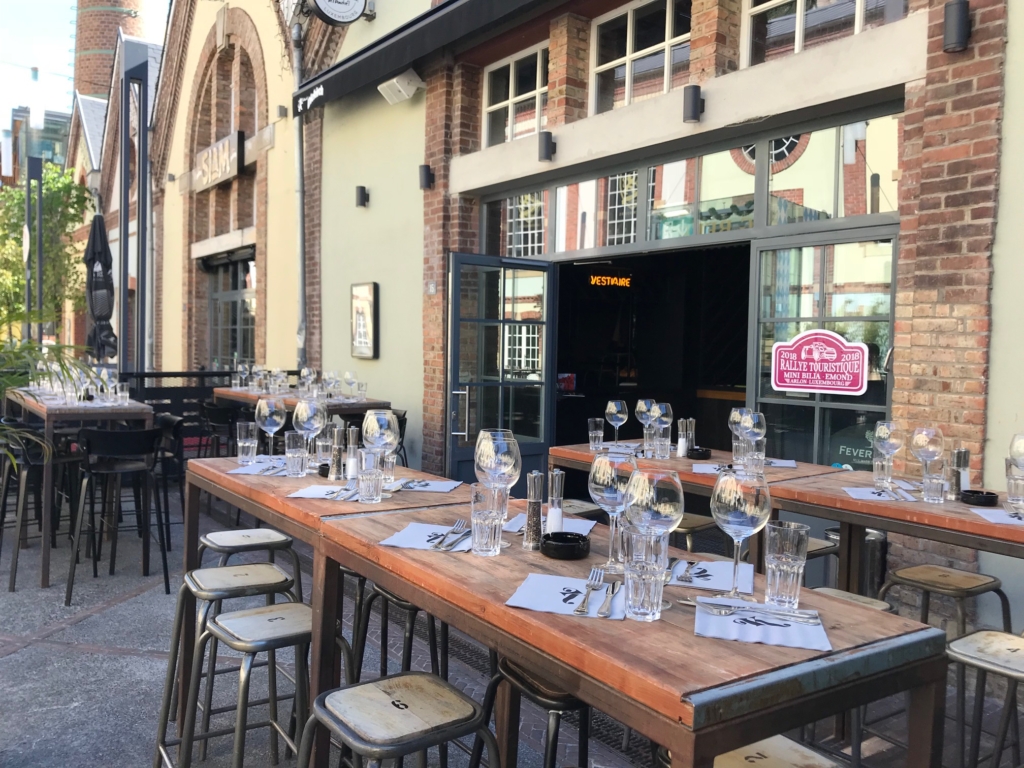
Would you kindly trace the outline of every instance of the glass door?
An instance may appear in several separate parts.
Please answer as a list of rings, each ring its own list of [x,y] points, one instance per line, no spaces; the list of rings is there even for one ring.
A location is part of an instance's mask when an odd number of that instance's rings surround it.
[[[870,472],[872,455],[871,441],[875,422],[887,418],[892,384],[891,357],[893,330],[895,236],[887,231],[883,237],[842,242],[753,243],[756,272],[756,311],[752,313],[751,347],[754,357],[748,368],[748,406],[764,412],[768,424],[767,451],[770,456],[828,465],[839,464]],[[851,342],[863,342],[868,348],[868,391],[858,396],[776,391],[772,386],[772,346],[811,329],[829,329]]]
[[[513,493],[525,497],[525,474],[535,469],[546,472],[547,450],[553,436],[553,400],[554,338],[553,325],[554,267],[550,263],[518,259],[452,253],[450,278],[451,318],[449,420],[449,477],[475,483],[474,446],[480,428],[510,428],[517,437],[523,457],[523,474]]]

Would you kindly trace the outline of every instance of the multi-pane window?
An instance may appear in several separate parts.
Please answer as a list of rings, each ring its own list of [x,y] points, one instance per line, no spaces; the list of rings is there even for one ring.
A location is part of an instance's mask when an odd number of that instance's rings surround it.
[[[548,43],[544,43],[491,66],[485,70],[484,116],[485,146],[492,146],[536,133],[545,127],[548,83]]]
[[[744,66],[757,64],[819,45],[903,18],[907,12],[907,0],[744,0],[744,47],[741,59]]]
[[[593,76],[591,113],[596,114],[605,112],[664,93],[689,82],[691,14],[691,0],[657,0],[653,2],[633,2],[624,12],[620,9],[596,19],[593,26],[592,65]]]
[[[238,363],[255,363],[256,277],[255,259],[222,264],[212,270],[210,277],[210,368],[216,370],[233,370]]]
[[[532,192],[509,198],[507,202],[507,241],[505,255],[513,257],[530,257],[542,255],[544,251],[544,197],[542,192]]]
[[[606,245],[628,244],[636,241],[638,189],[638,171],[630,171],[607,177],[607,230]]]
[[[505,336],[506,373],[515,378],[536,378],[541,370],[540,325],[506,325],[504,328]]]

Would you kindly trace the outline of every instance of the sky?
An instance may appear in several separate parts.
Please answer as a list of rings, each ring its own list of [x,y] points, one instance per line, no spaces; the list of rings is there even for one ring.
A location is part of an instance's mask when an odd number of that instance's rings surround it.
[[[75,16],[75,0],[0,0],[0,128],[9,128],[11,109],[18,106],[33,106],[37,104],[48,110],[69,112],[72,104]],[[169,0],[144,0],[145,39],[162,42]],[[39,88],[32,88],[30,66],[40,67]]]

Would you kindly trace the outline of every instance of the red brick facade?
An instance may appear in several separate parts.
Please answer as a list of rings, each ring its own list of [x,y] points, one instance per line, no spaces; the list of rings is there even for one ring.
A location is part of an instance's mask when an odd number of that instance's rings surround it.
[[[143,19],[140,12],[144,4],[141,0],[80,0],[77,4],[75,39],[74,89],[83,95],[107,98],[110,92],[115,50],[119,28],[128,36],[141,36],[143,29]]]

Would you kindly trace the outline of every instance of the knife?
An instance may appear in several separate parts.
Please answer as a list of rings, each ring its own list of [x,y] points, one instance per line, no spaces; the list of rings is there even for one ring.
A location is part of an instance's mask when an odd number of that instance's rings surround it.
[[[606,597],[597,613],[597,617],[609,617],[611,612],[611,607],[612,599],[622,586],[622,582],[618,581],[614,581],[606,590]]]
[[[458,534],[455,538],[448,543],[439,548],[441,551],[450,552],[466,538],[472,533],[471,529],[467,528],[467,529]]]

